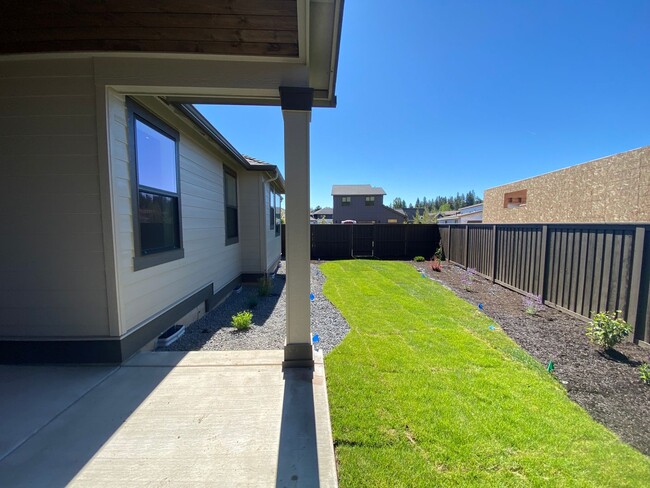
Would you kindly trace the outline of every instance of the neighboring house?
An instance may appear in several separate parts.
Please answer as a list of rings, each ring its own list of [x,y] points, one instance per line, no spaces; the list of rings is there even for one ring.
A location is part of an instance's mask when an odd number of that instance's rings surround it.
[[[533,223],[650,222],[650,206],[647,199],[650,194],[650,145],[641,148],[617,154],[486,190],[484,194],[484,223]]]
[[[378,187],[373,187],[368,184],[366,185],[335,185],[332,187],[333,205],[333,219],[334,223],[340,223],[346,220],[353,220],[359,223],[404,223],[407,219],[407,214],[401,209],[393,209],[383,204],[383,199],[386,194],[382,188]]]
[[[473,205],[464,207],[457,210],[451,211],[446,211],[438,214],[437,223],[441,224],[462,223],[482,223],[483,203]]]
[[[190,2],[167,0],[162,14],[158,8],[136,10],[121,2],[40,2],[33,6],[12,5],[3,12],[16,28],[0,31],[0,125],[3,192],[0,197],[2,241],[0,275],[0,362],[120,363],[151,342],[168,327],[209,310],[241,282],[273,271],[279,258],[278,196],[287,191],[287,305],[286,366],[313,365],[309,313],[309,222],[309,143],[312,106],[334,107],[342,1],[228,2]],[[281,106],[284,125],[286,188],[276,167],[241,155],[192,107],[197,103]],[[252,24],[255,40],[239,35]],[[189,26],[182,20],[191,17],[202,24]],[[157,35],[144,38],[142,24]]]
[[[315,223],[326,223],[330,224],[333,223],[333,208],[326,207],[312,213],[311,216],[315,221]]]

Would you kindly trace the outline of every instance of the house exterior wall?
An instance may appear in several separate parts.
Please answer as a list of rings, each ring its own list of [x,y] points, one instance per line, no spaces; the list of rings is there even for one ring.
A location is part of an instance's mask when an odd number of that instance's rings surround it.
[[[259,220],[265,218],[260,203],[262,196],[262,177],[260,173],[249,172],[238,175],[239,193],[239,218],[242,273],[259,273],[264,264],[265,250],[261,248],[264,237]]]
[[[650,222],[650,207],[646,198],[650,193],[650,146],[647,146],[574,166],[546,174],[486,190],[484,194],[483,223],[514,223],[607,222]],[[504,208],[504,194],[527,189],[526,205],[513,208]]]
[[[120,310],[120,332],[123,334],[149,321],[170,307],[211,283],[216,291],[238,277],[242,273],[241,254],[241,241],[247,233],[242,231],[242,214],[247,211],[247,203],[242,206],[243,187],[248,186],[248,179],[237,166],[229,164],[225,155],[220,158],[215,156],[216,149],[193,134],[190,127],[160,102],[152,101],[142,104],[162,120],[180,132],[180,179],[183,258],[139,271],[133,269],[134,248],[127,131],[127,114],[124,96],[111,91],[108,100],[110,127],[110,159],[112,178],[117,282]],[[237,172],[240,219],[240,243],[225,246],[225,219],[223,193],[224,163]]]
[[[92,61],[87,59],[58,59],[45,61],[13,60],[0,62],[0,166],[2,170],[0,200],[0,337],[46,338],[95,337],[110,335],[100,194],[95,88]]]
[[[337,195],[333,197],[333,217],[334,223],[340,223],[345,220],[355,220],[360,223],[373,221],[376,223],[387,223],[388,219],[397,219],[401,223],[404,217],[388,208],[383,205],[383,195],[375,195],[375,201],[373,206],[365,206],[365,195],[357,195],[351,196],[351,201],[349,206],[344,206],[341,204],[342,196]]]

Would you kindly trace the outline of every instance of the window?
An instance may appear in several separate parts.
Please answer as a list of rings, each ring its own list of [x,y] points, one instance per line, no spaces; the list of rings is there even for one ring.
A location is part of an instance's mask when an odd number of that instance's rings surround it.
[[[269,229],[273,231],[276,225],[275,218],[275,194],[273,190],[269,189],[269,217],[270,225]]]
[[[180,206],[180,187],[178,145],[179,133],[130,99],[126,99],[129,118],[128,142],[131,165],[132,210],[134,233],[134,271],[183,258]]]
[[[365,199],[365,205],[368,206],[374,206],[375,202],[375,197],[373,196],[366,196]]]
[[[347,196],[348,197],[344,196],[341,200],[341,205],[344,206],[350,206],[351,202],[351,197]]]
[[[281,219],[281,202],[282,198],[280,194],[275,194],[275,216],[276,220],[275,225],[275,233],[276,237],[280,235],[282,222]]]
[[[516,208],[523,205],[526,205],[527,193],[527,189],[517,191],[504,194],[504,208]]]
[[[397,223],[397,219],[390,219],[390,217],[387,221],[387,223]]]
[[[225,217],[226,239],[226,245],[234,244],[238,242],[238,216],[237,193],[237,180],[236,173],[224,166],[224,195]]]

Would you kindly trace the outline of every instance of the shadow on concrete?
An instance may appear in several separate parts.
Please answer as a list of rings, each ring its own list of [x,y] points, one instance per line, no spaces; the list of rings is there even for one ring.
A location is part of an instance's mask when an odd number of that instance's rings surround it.
[[[295,487],[319,487],[320,483],[314,398],[313,379],[314,374],[312,368],[285,368],[284,373],[284,391],[278,459],[276,484],[276,488]]]
[[[65,486],[74,479],[143,402],[160,384],[185,354],[179,354],[169,367],[129,367],[128,363],[97,378],[92,384],[72,385],[69,376],[88,377],[88,371],[98,371],[96,366],[68,366],[66,378],[61,379],[61,370],[67,367],[36,366],[11,366],[12,382],[3,386],[2,395],[10,398],[15,394],[21,399],[7,408],[0,408],[4,422],[19,426],[16,431],[22,433],[22,439],[14,438],[12,444],[0,457],[0,486],[24,487],[41,486],[56,487]],[[43,405],[57,405],[41,413],[40,424],[34,423],[32,403]],[[12,393],[12,389],[26,389],[32,393],[25,395],[17,391]],[[62,392],[60,388],[69,388],[68,392]]]

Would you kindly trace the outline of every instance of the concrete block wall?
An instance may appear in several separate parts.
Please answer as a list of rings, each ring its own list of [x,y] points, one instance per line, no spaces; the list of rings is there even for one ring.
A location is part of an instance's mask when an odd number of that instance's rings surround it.
[[[647,198],[650,193],[650,145],[641,148],[588,162],[542,175],[486,190],[484,194],[483,223],[527,223],[620,222],[650,222],[650,203]],[[515,208],[504,208],[504,194],[527,189],[526,204]]]

